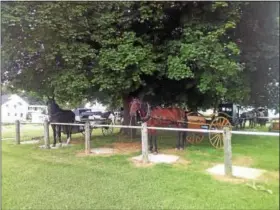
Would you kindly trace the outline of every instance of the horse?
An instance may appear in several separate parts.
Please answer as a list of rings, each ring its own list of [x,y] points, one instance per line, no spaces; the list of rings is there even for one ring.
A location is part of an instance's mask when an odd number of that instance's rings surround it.
[[[252,111],[245,112],[241,114],[240,125],[241,123],[240,127],[244,129],[245,127],[246,121],[249,120],[249,127],[253,128],[254,127],[255,127],[257,119],[257,114],[256,110],[250,110]]]
[[[113,123],[114,125],[115,123],[115,116],[114,112],[110,111],[107,111],[107,112],[102,113],[101,117],[106,119],[110,119]]]
[[[268,117],[268,113],[267,109],[261,109],[261,108],[257,110],[257,122],[261,127],[265,126],[268,120],[264,117]]]
[[[129,113],[131,117],[141,118],[139,119],[143,122],[146,122],[148,127],[161,126],[168,126],[172,125],[179,128],[187,128],[187,118],[186,113],[184,110],[177,108],[162,108],[158,106],[153,108],[152,109],[148,103],[146,103],[147,107],[147,111],[144,110],[143,105],[139,99],[135,98],[130,102],[130,108]],[[152,154],[154,148],[154,154],[158,153],[157,141],[156,130],[154,129],[148,129],[149,146],[149,150]],[[180,131],[178,133],[178,137],[177,141],[176,148],[177,149],[183,150],[186,142],[186,132]]]
[[[53,98],[51,100],[50,97],[47,103],[49,119],[50,123],[74,123],[75,119],[75,113],[70,110],[64,110],[62,109],[58,106]],[[66,132],[67,138],[67,143],[68,145],[71,139],[71,126],[67,125],[51,125],[53,132],[53,139],[54,137],[53,147],[57,146],[56,145],[56,140],[57,136],[60,144],[61,145],[62,144],[61,139],[61,127]]]

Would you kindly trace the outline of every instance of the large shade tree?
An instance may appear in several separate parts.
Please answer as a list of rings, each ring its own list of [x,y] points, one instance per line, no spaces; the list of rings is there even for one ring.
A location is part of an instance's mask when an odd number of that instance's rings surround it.
[[[2,76],[15,88],[36,92],[41,95],[55,95],[59,102],[69,102],[76,106],[85,98],[89,99],[97,98],[108,103],[117,103],[122,101],[126,116],[128,113],[128,103],[131,97],[136,96],[143,98],[154,104],[180,104],[184,102],[190,107],[213,106],[222,100],[227,101],[242,102],[248,95],[250,84],[245,82],[247,73],[240,59],[240,47],[236,43],[237,37],[235,33],[244,9],[250,10],[245,3],[239,2],[78,2],[4,2],[2,6]],[[125,124],[130,120],[126,117]],[[243,62],[247,62],[246,57]]]
[[[248,78],[247,81],[251,89],[247,102],[247,104],[258,106],[267,106],[270,108],[279,108],[279,2],[255,2],[248,4],[242,8],[242,20],[237,29],[235,34],[240,40],[240,47],[242,50],[241,58],[246,65],[246,74]]]

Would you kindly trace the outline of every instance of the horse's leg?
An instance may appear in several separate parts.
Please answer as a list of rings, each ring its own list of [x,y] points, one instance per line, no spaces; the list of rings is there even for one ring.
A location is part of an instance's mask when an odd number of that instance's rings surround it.
[[[67,135],[67,140],[66,144],[69,144],[71,139],[71,126],[65,126],[65,128]]]
[[[152,153],[153,148],[152,135],[150,134],[148,135],[149,147],[149,151]]]
[[[61,146],[62,146],[61,135],[61,125],[58,125],[57,128],[57,134],[60,145]]]
[[[56,125],[51,125],[53,132],[53,137],[54,139],[53,143],[53,147],[57,146],[56,145]]]
[[[177,138],[178,142],[178,149],[181,150],[181,131],[178,131],[178,140]]]
[[[157,140],[157,136],[158,135],[154,134],[154,154],[158,154]]]
[[[185,139],[186,141],[186,132],[183,131],[182,134],[182,148],[184,151],[185,145],[188,146],[184,143],[186,143]]]
[[[180,142],[179,140],[180,138],[179,139],[180,136],[178,131],[177,136],[176,146],[175,150],[179,150],[180,146]]]
[[[188,147],[189,145],[188,141],[187,140],[188,132],[187,131],[185,132],[184,133],[183,139],[185,147]]]
[[[184,135],[182,131],[180,131],[179,139],[180,145],[180,150],[184,150],[184,146],[183,135]]]

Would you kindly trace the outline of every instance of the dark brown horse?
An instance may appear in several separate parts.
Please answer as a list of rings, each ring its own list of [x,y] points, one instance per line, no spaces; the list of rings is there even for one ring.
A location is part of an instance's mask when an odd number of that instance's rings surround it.
[[[54,98],[49,98],[48,103],[47,101],[49,119],[50,123],[74,123],[75,119],[75,114],[70,110],[65,110],[61,109],[55,101]],[[53,139],[54,137],[53,147],[57,146],[56,145],[56,140],[57,136],[60,144],[61,145],[62,144],[61,137],[61,129],[63,128],[67,135],[67,145],[70,141],[71,137],[71,131],[72,127],[68,125],[54,125],[52,124],[51,126],[53,130]]]
[[[148,103],[144,104],[138,99],[133,99],[130,105],[130,117],[139,117],[142,122],[147,122],[147,127],[165,127],[170,126],[180,128],[187,128],[187,120],[186,113],[183,109],[175,108],[163,108],[159,107],[151,108]],[[157,146],[157,141],[156,130],[152,129],[148,129],[149,147],[150,152],[152,152],[154,147],[154,153],[158,153]],[[176,149],[184,149],[186,136],[186,132],[179,131],[178,134]],[[146,105],[146,108],[143,107]]]

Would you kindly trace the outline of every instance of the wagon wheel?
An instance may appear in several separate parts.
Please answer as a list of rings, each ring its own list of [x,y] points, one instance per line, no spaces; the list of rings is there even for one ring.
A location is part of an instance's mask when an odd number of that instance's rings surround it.
[[[190,133],[186,138],[187,141],[191,144],[197,144],[201,143],[204,137],[204,136],[203,134],[195,133]]]
[[[211,123],[209,129],[212,130],[223,130],[223,128],[227,126],[231,127],[231,124],[227,118],[220,116],[221,117],[216,117]],[[223,134],[221,133],[209,133],[209,140],[212,146],[219,149],[222,148],[223,148],[224,143],[223,140]]]
[[[102,127],[102,132],[104,136],[109,135],[113,133],[113,127]],[[113,125],[113,122],[111,121],[110,125]]]

